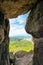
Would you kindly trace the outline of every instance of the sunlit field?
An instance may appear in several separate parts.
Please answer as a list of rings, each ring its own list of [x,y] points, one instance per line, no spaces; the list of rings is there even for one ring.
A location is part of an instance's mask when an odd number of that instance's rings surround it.
[[[32,43],[33,42],[31,42],[27,40],[11,40],[10,43],[9,47],[9,51],[15,53],[20,50],[23,50],[29,52],[29,51],[34,49],[34,47]]]

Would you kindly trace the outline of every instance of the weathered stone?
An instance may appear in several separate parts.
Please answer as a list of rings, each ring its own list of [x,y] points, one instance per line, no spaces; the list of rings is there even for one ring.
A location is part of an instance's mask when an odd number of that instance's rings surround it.
[[[19,15],[26,13],[32,8],[37,1],[38,0],[1,0],[0,3],[0,11],[2,9],[5,14],[5,17],[9,18],[13,18],[18,16]]]
[[[33,65],[43,65],[43,1],[42,0],[34,6],[31,11],[28,17],[25,29],[26,29],[27,33],[33,34],[31,35],[35,38],[33,38],[34,46],[34,52],[33,61]]]
[[[8,34],[9,30],[8,31],[9,28],[9,20],[4,18],[4,14],[0,11],[0,65],[9,65],[9,32]]]
[[[28,52],[24,51],[18,51],[15,55],[15,65],[32,65],[33,61],[33,51]]]
[[[4,15],[0,10],[0,44],[3,42],[4,38],[4,26],[5,22],[2,20],[4,20],[4,16],[2,15]]]
[[[34,44],[34,54],[33,61],[33,65],[43,65],[43,38],[38,38],[40,39],[36,38],[33,38]]]
[[[33,35],[33,37],[34,37],[38,38],[43,37],[43,1],[41,1],[33,7],[28,17],[25,29],[26,29],[27,33],[29,33]]]

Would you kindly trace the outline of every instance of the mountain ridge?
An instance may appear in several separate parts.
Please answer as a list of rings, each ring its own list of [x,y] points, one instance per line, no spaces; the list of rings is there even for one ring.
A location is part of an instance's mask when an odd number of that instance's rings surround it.
[[[10,37],[10,40],[17,40],[26,39],[30,39],[32,37],[28,36],[13,36],[15,37]]]

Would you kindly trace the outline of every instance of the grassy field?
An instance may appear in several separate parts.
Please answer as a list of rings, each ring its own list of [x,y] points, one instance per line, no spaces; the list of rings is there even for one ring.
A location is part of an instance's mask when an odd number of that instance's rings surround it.
[[[14,40],[10,41],[9,50],[11,52],[15,53],[20,50],[23,50],[29,52],[29,51],[34,49],[34,47],[32,43],[33,42],[31,42],[27,40],[19,40],[21,41],[16,40],[12,41]]]

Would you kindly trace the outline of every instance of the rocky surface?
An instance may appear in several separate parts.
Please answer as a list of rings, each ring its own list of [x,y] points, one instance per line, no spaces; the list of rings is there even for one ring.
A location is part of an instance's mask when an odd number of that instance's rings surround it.
[[[5,17],[9,18],[13,18],[18,16],[19,15],[26,13],[34,6],[35,3],[36,5],[37,0],[0,0],[0,10],[2,10],[4,12],[5,16]]]
[[[26,32],[32,34],[33,38],[34,46],[34,54],[33,61],[33,65],[43,65],[43,0],[42,0],[34,6],[31,11],[29,15],[27,20],[25,30],[26,28]]]
[[[0,65],[9,65],[9,20],[4,18],[4,14],[0,11]]]
[[[36,38],[33,38],[34,44],[34,54],[33,61],[33,65],[43,65],[43,38],[38,38],[40,39]]]
[[[33,51],[28,52],[24,51],[21,50],[21,51],[16,52],[15,54],[11,53],[10,54],[10,65],[32,65],[33,61]],[[12,62],[12,63],[11,64],[11,62]]]
[[[33,51],[28,52],[22,51],[18,51],[15,55],[15,65],[32,65],[33,61]]]
[[[16,65],[43,65],[43,0],[0,0],[0,65],[9,65],[9,28],[10,30],[9,22],[8,18],[13,18],[25,13],[26,13],[30,10],[31,11],[27,19],[26,27],[25,28],[27,33],[33,34],[32,35],[34,38],[34,58],[32,53],[26,53],[23,51],[17,52],[14,57],[14,64]],[[32,62],[32,58],[33,56],[33,60]],[[33,64],[32,63],[33,61]]]
[[[41,1],[33,7],[27,19],[26,27],[25,28],[27,33],[29,33],[33,35],[33,37],[34,37],[38,38],[43,37],[43,0]]]

